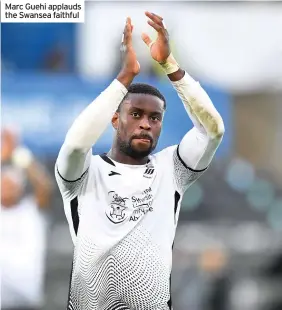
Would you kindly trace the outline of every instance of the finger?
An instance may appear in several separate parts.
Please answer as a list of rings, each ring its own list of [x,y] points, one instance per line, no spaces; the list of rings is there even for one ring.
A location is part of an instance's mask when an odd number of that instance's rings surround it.
[[[130,41],[130,29],[128,24],[127,24],[123,34],[123,43],[124,45],[128,45],[128,44]]]
[[[156,17],[160,20],[162,21],[163,19],[164,18],[152,12],[150,12],[146,11],[145,14],[149,17],[148,15],[151,15]]]
[[[148,20],[148,24],[152,27],[158,32],[159,32],[164,29],[163,27],[155,23],[150,20]]]
[[[163,26],[162,20],[163,22],[163,20],[164,19],[153,13],[147,12],[144,14],[152,20],[152,21],[161,26]]]
[[[126,45],[130,45],[132,42],[132,30],[131,19],[128,17],[126,21],[126,23],[124,31],[124,35],[123,44]]]
[[[152,42],[151,38],[145,33],[142,33],[142,37],[141,35],[143,41],[144,41],[147,46],[150,47],[150,46]]]
[[[124,41],[124,37],[127,29],[128,19],[127,17],[126,20],[123,32],[122,41],[123,43]]]
[[[163,21],[163,17],[160,16],[154,13],[150,13],[157,17],[162,21]]]
[[[131,22],[131,18],[129,17],[127,17],[126,22],[127,24],[131,25],[132,23]]]
[[[155,19],[157,21],[162,21],[163,19],[162,17],[154,13],[146,11],[145,14],[146,16],[152,19]]]

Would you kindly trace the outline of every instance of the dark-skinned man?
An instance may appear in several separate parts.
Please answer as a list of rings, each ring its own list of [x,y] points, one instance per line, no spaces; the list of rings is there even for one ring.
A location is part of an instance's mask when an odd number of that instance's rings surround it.
[[[172,248],[182,197],[187,188],[206,171],[222,139],[224,132],[224,125],[222,119],[204,90],[185,70],[180,68],[170,51],[168,33],[160,16],[146,11],[149,23],[157,32],[158,36],[154,43],[147,34],[142,34],[143,41],[148,45],[152,58],[160,64],[179,96],[194,126],[183,138],[179,145],[173,145],[153,155],[161,130],[167,105],[180,103],[167,103],[162,94],[154,87],[146,84],[134,84],[133,80],[140,73],[140,67],[133,47],[131,18],[127,18],[123,35],[122,46],[123,59],[122,68],[116,79],[77,117],[68,132],[57,159],[55,170],[56,178],[63,198],[65,211],[74,245],[74,255],[68,306],[70,310],[172,309],[170,290],[170,280],[172,261]],[[92,148],[111,121],[115,131],[112,147],[107,154],[92,156]]]

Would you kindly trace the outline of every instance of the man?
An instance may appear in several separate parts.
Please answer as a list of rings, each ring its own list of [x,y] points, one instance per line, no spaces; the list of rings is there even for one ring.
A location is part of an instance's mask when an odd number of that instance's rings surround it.
[[[52,181],[49,175],[28,149],[20,146],[15,133],[9,129],[3,129],[1,135],[2,139],[1,160],[1,241],[2,249],[0,258],[1,260],[1,307],[5,310],[31,310],[40,309],[44,302],[45,263],[46,253],[46,243],[47,223],[41,210],[45,209],[49,206],[52,192]],[[27,195],[25,186],[28,181],[31,186],[31,192]]]
[[[203,89],[179,66],[170,53],[168,34],[163,24],[163,19],[155,14],[147,12],[148,22],[158,33],[157,40],[153,43],[147,34],[142,34],[143,41],[149,46],[152,58],[162,66],[183,102],[195,125],[184,137],[178,146],[169,147],[154,155],[150,154],[155,148],[160,134],[166,105],[165,98],[154,87],[144,84],[131,84],[140,69],[132,43],[132,26],[130,18],[127,18],[122,42],[123,60],[122,68],[116,79],[79,115],[69,130],[56,162],[55,174],[63,198],[65,211],[74,245],[74,255],[68,304],[68,309],[94,310],[149,309],[171,309],[170,280],[172,257],[172,248],[181,200],[185,191],[208,167],[224,133],[223,121]],[[107,155],[93,156],[91,149],[111,121],[116,131],[112,147]]]

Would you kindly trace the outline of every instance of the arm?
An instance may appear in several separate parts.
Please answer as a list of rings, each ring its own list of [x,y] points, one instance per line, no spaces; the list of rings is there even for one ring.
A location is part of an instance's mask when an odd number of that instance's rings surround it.
[[[162,17],[152,13],[146,12],[145,15],[151,19],[147,22],[159,33],[157,39],[153,42],[147,34],[142,34],[143,41],[149,46],[152,58],[160,64],[167,75],[182,101],[187,112],[195,127],[187,133],[182,140],[177,151],[177,153],[184,165],[193,170],[201,170],[207,168],[213,157],[222,139],[224,132],[224,125],[221,117],[213,105],[209,97],[202,87],[188,73],[181,69],[171,53],[169,43],[168,33],[164,26]]]
[[[49,206],[51,198],[53,186],[50,176],[41,164],[35,160],[32,161],[30,165],[26,168],[28,178],[33,188],[35,197],[37,204],[40,208],[43,208]]]
[[[107,89],[103,92],[89,105],[88,105],[76,119],[68,131],[63,145],[59,153],[56,164],[57,173],[64,179],[72,182],[80,178],[86,172],[89,167],[92,153],[91,149],[109,124],[113,115],[126,93],[126,87],[116,79],[109,85]]]
[[[37,204],[40,208],[44,208],[48,206],[50,202],[53,188],[53,184],[51,179],[49,175],[42,165],[35,159],[31,152],[27,149],[22,147],[17,147],[14,151],[12,155],[12,161],[14,165],[26,171],[27,177],[29,181],[32,186],[35,199]]]
[[[130,18],[127,18],[122,43],[123,61],[122,68],[116,79],[109,85],[107,89],[100,94],[91,104],[86,107],[73,123],[67,134],[63,145],[59,153],[56,165],[57,180],[58,176],[65,182],[65,186],[79,180],[82,181],[87,173],[90,164],[92,152],[91,148],[97,141],[109,124],[119,105],[127,93],[127,89],[135,77],[139,72],[140,68],[135,52],[132,45],[132,27]]]
[[[186,134],[180,143],[179,148],[179,155],[189,168],[196,170],[201,170],[207,168],[213,158],[216,151],[222,140],[224,132],[224,124],[221,117],[215,108],[205,90],[201,87],[199,83],[195,81],[185,71],[183,77],[179,76],[179,72],[184,70],[179,69],[174,73],[168,74],[168,76],[183,103],[188,115],[189,115],[195,127]]]

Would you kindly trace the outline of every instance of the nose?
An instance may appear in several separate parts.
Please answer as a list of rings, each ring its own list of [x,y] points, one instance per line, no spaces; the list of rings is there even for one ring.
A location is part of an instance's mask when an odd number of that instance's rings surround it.
[[[139,125],[140,129],[146,130],[150,130],[151,128],[149,121],[146,117],[143,117],[142,120],[141,120]]]

